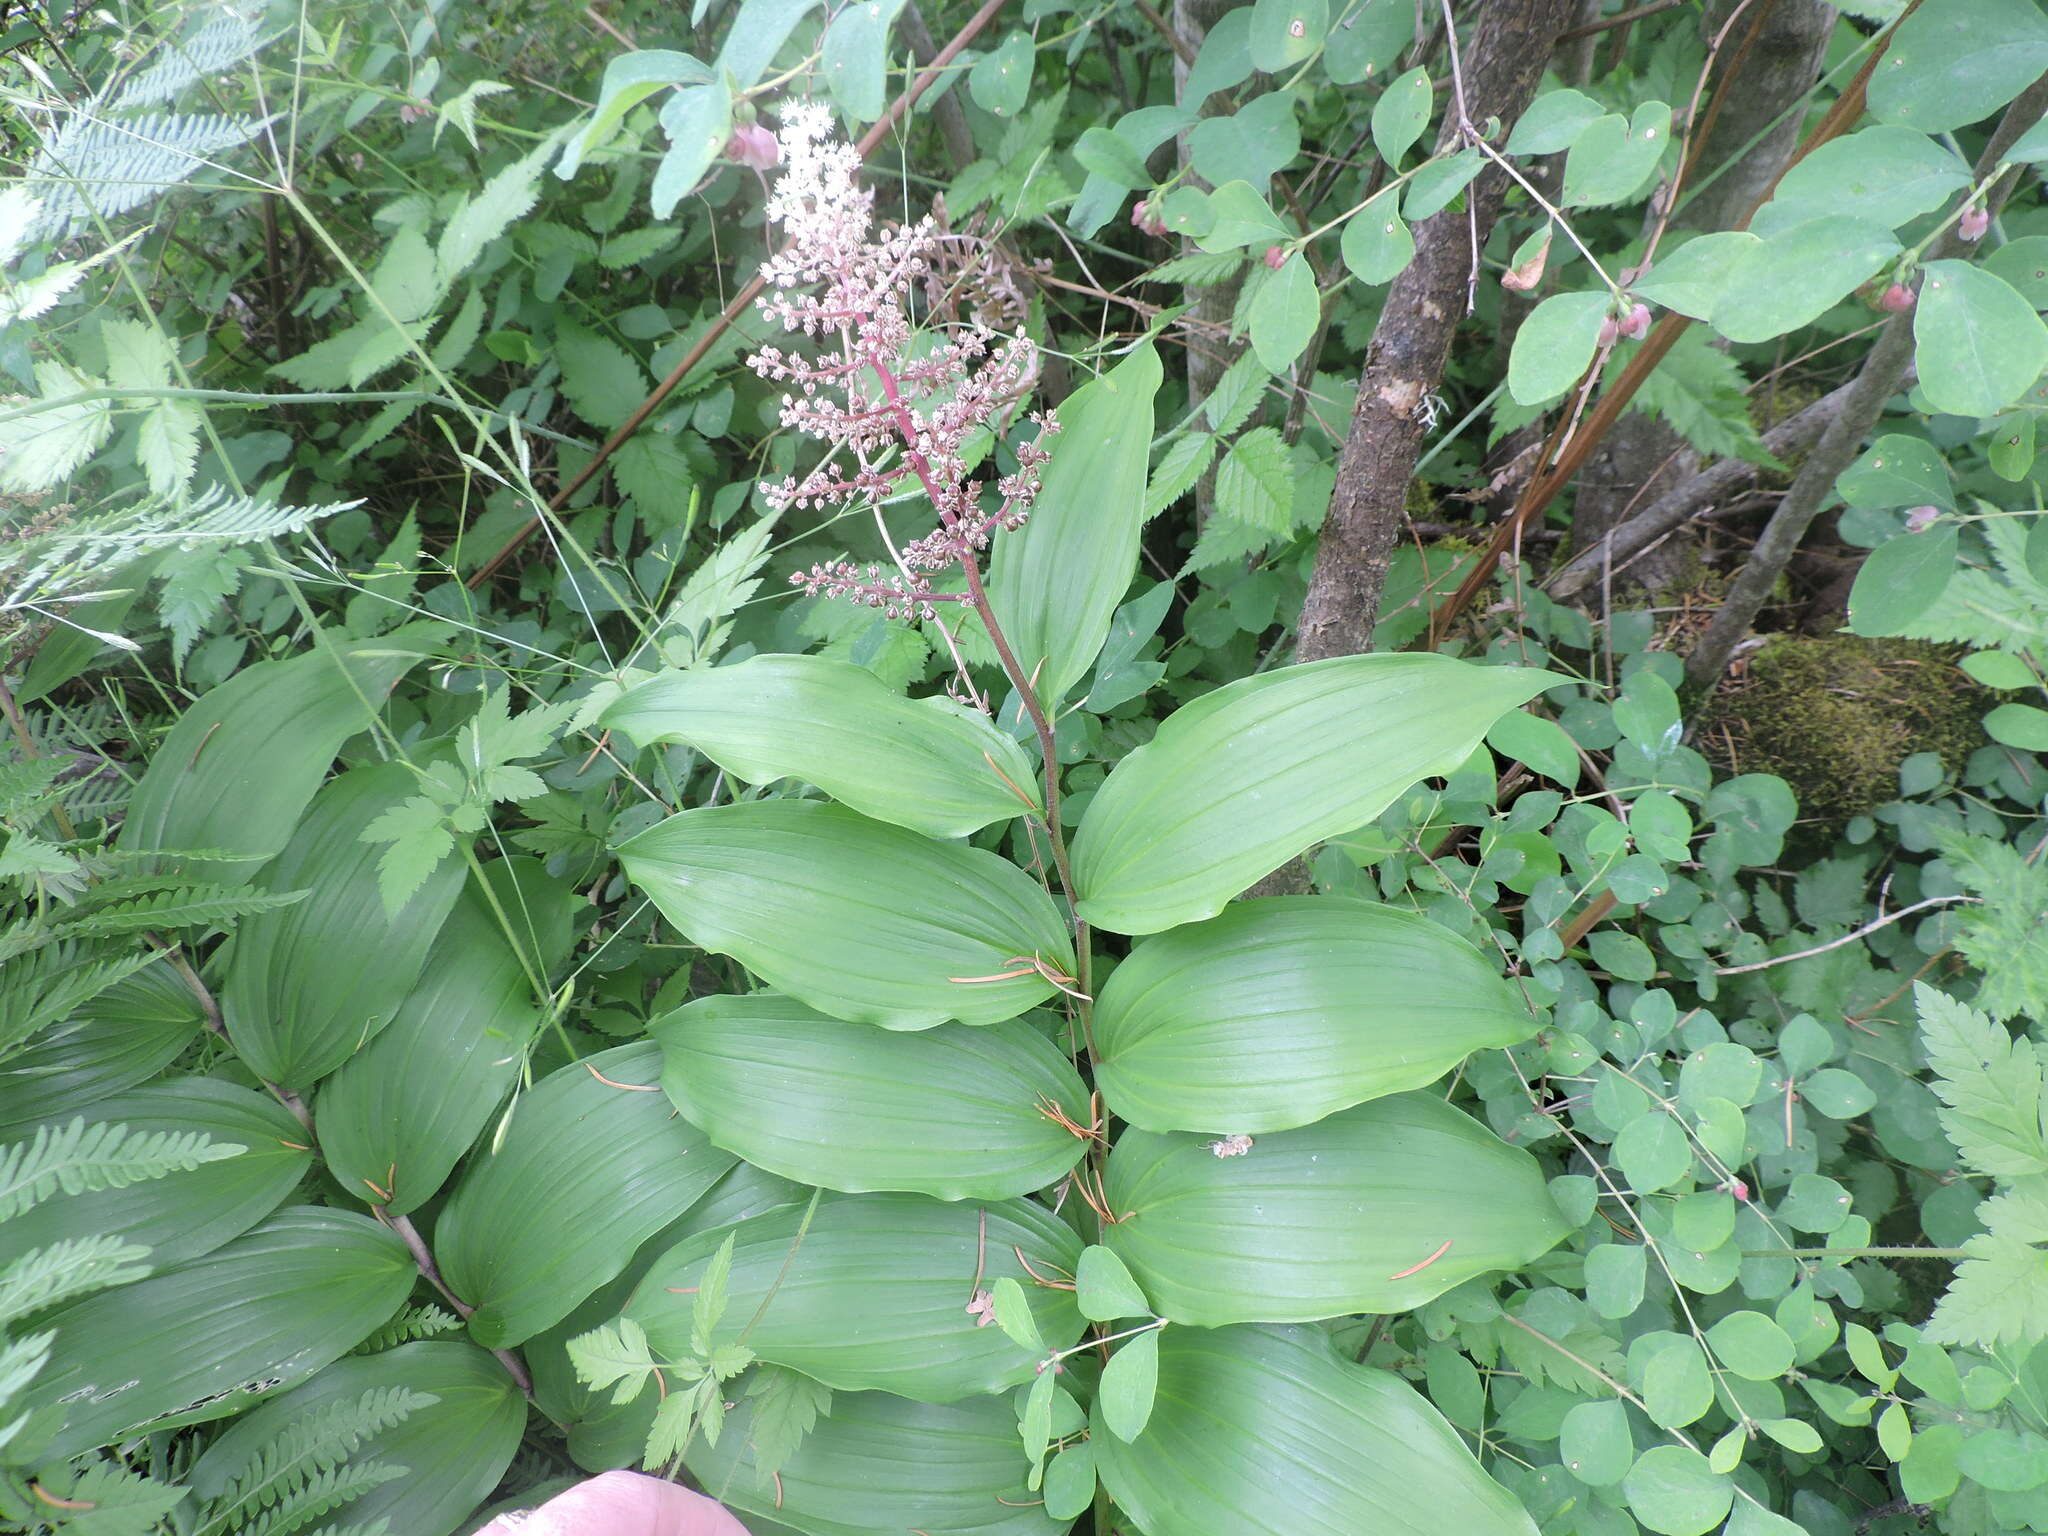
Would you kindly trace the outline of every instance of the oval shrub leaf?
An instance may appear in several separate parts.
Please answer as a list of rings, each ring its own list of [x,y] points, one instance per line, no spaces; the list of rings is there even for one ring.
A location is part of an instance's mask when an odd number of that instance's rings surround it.
[[[1869,109],[1878,119],[1936,133],[1972,124],[2012,100],[2048,68],[2048,20],[2031,0],[1928,0],[1900,23],[1868,85]]]
[[[449,1288],[477,1308],[468,1325],[472,1336],[491,1349],[512,1346],[556,1321],[626,1264],[642,1241],[684,1214],[733,1165],[731,1156],[711,1146],[695,1128],[678,1117],[656,1087],[661,1065],[659,1048],[639,1041],[560,1068],[518,1101],[500,1144],[482,1149],[452,1194],[434,1229],[434,1251]]]
[[[2031,304],[2004,280],[1966,261],[1929,261],[1913,319],[1920,392],[1934,410],[1975,418],[1990,415],[2017,401],[2036,383],[2048,361],[2048,330]]]
[[[809,782],[861,814],[935,837],[960,837],[1039,805],[1035,771],[1019,744],[985,716],[940,695],[911,701],[890,690],[873,672],[855,663],[816,656],[767,654],[722,667],[664,673],[633,687],[604,713],[599,724],[622,731],[641,747],[663,742],[686,742],[747,784],[763,784],[787,777]]]
[[[1477,1050],[1525,1040],[1537,1026],[1527,1007],[1483,955],[1443,927],[1414,914],[1346,897],[1307,896],[1234,903],[1218,917],[1140,943],[1100,989],[1094,1018],[1099,1086],[1113,1113],[1145,1130],[1265,1133],[1301,1126],[1356,1103],[1427,1085]]]
[[[893,1033],[830,1018],[787,998],[765,993],[742,997],[706,997],[654,1023],[651,1032],[664,1051],[663,1085],[673,1104],[715,1144],[779,1175],[843,1192],[909,1191],[946,1199],[1002,1200],[1049,1186],[1071,1169],[1086,1145],[1041,1108],[1047,1104],[1078,1127],[1089,1123],[1088,1095],[1070,1061],[1032,1022],[1018,1019],[977,1028],[952,1023],[919,1033]]]
[[[1519,1267],[1554,1246],[1566,1233],[1536,1161],[1443,1100],[1419,1092],[1377,1099],[1303,1128],[1252,1138],[1207,1139],[1197,1135],[1126,1131],[1111,1154],[1107,1178],[1109,1205],[1118,1217],[1102,1241],[1125,1261],[1161,1317],[1205,1327],[1248,1321],[1307,1321],[1356,1313],[1409,1311],[1472,1276]]]
[[[1128,1443],[1141,1435],[1154,1408],[1159,1366],[1160,1329],[1154,1328],[1125,1341],[1114,1353],[1103,1370],[1096,1396],[1096,1410],[1111,1434]]]
[[[1184,1536],[1244,1536],[1248,1533],[1370,1532],[1380,1536],[1535,1536],[1536,1526],[1518,1501],[1486,1475],[1450,1425],[1399,1376],[1342,1361],[1322,1331],[1306,1327],[1235,1327],[1218,1330],[1169,1328],[1160,1342],[1156,1401],[1143,1433],[1128,1445],[1109,1431],[1099,1396],[1091,1440],[1103,1486],[1142,1529]]]
[[[1363,206],[1346,222],[1340,243],[1340,253],[1347,268],[1361,281],[1372,285],[1387,282],[1406,268],[1416,252],[1413,234],[1401,215],[1397,189],[1387,189]]]
[[[777,988],[833,1017],[895,1029],[925,1029],[951,1019],[979,1025],[1014,1017],[1055,990],[1033,961],[1072,975],[1072,940],[1045,890],[1015,866],[986,851],[932,840],[834,806],[788,799],[683,811],[627,841],[617,851],[622,870],[694,944],[733,957]]]
[[[1612,295],[1603,291],[1559,294],[1543,300],[1519,328],[1511,350],[1508,379],[1509,391],[1517,403],[1527,406],[1541,405],[1566,393],[1584,373],[1597,351],[1600,328],[1613,309]]]
[[[1072,848],[1081,919],[1113,932],[1140,935],[1213,915],[1233,897],[1310,845],[1373,819],[1415,780],[1462,764],[1498,717],[1558,680],[1539,670],[1483,667],[1439,655],[1378,655],[1330,658],[1232,682],[1184,706],[1164,721],[1152,739],[1119,762],[1090,805]]]
[[[1950,523],[1919,532],[1897,534],[1870,552],[1857,572],[1848,600],[1850,627],[1861,636],[1898,635],[1939,600],[1957,568],[1958,528]]]
[[[1070,1227],[1035,1203],[950,1204],[911,1194],[823,1195],[815,1207],[788,1207],[690,1239],[657,1259],[624,1311],[644,1328],[655,1354],[677,1360],[690,1354],[694,1291],[725,1237],[734,1239],[725,1311],[712,1336],[717,1343],[743,1342],[762,1360],[792,1368],[838,1389],[886,1391],[921,1401],[945,1402],[1030,1381],[1038,1359],[994,1323],[992,1297],[985,1308],[970,1303],[1006,1276],[1021,1284],[1041,1337],[1055,1349],[1073,1345],[1085,1327],[1071,1293],[1039,1282],[1072,1275],[1082,1246]]]
[[[1901,248],[1889,227],[1866,219],[1826,215],[1783,230],[1742,254],[1729,271],[1720,298],[1710,314],[1713,328],[1732,342],[1749,343],[1774,339],[1813,321],[1878,272]]]
[[[1249,326],[1252,345],[1261,365],[1275,375],[1283,373],[1298,358],[1313,336],[1320,316],[1320,296],[1313,271],[1302,254],[1288,254],[1280,267],[1265,277],[1250,305]]]
[[[1663,256],[1631,289],[1636,296],[1696,320],[1706,321],[1726,293],[1730,276],[1741,259],[1762,243],[1756,234],[1740,231],[1720,231],[1697,235]]]

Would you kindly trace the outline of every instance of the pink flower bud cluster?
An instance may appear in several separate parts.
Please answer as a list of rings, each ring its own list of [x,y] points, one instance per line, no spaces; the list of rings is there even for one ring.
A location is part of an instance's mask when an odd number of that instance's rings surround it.
[[[876,229],[872,192],[860,186],[858,151],[830,137],[830,116],[822,105],[799,103],[784,112],[781,139],[784,167],[766,206],[769,221],[780,224],[787,244],[763,265],[762,314],[817,344],[803,353],[765,345],[748,362],[763,378],[790,386],[779,413],[782,424],[829,446],[816,469],[761,488],[770,506],[809,509],[864,503],[878,507],[906,475],[913,475],[930,500],[939,527],[895,551],[896,571],[830,561],[790,579],[810,593],[849,597],[898,617],[932,618],[938,603],[958,599],[931,587],[932,575],[977,559],[997,530],[1020,527],[1039,491],[1047,435],[1058,429],[1049,415],[1036,415],[1039,437],[1017,450],[1018,469],[990,483],[969,473],[964,445],[977,428],[996,427],[1037,376],[1037,350],[1022,337],[1003,337],[978,322],[915,325],[906,305],[928,275],[939,236],[929,216],[911,225]]]

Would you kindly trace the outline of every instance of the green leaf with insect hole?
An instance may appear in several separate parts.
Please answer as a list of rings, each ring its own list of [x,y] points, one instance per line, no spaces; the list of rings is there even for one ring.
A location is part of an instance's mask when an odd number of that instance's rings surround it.
[[[976,105],[1000,119],[1013,117],[1022,110],[1029,99],[1034,70],[1035,50],[1031,35],[1021,31],[1012,31],[999,45],[976,62],[968,72],[968,89]]]
[[[1085,1151],[1089,1096],[1068,1058],[1028,1019],[977,1027],[949,1023],[924,1032],[895,1033],[830,1018],[776,993],[706,997],[658,1020],[650,1027],[664,1054],[663,1084],[672,1103],[715,1144],[779,1175],[842,1192],[908,1191],[949,1199],[1004,1200],[1049,1186],[1069,1171]]]
[[[760,1359],[795,1369],[837,1389],[884,1390],[923,1401],[943,1402],[1028,1382],[1046,1350],[1021,1347],[997,1323],[991,1289],[1000,1278],[1018,1282],[1044,1346],[1063,1350],[1080,1338],[1084,1325],[1069,1289],[1082,1244],[1069,1226],[1032,1202],[947,1203],[909,1194],[825,1195],[815,1207],[784,1207],[729,1228],[734,1241],[727,1310],[713,1337],[719,1342],[744,1341]],[[659,1257],[625,1311],[645,1328],[656,1354],[679,1357],[689,1343],[689,1300],[724,1233],[705,1233]]]
[[[1346,656],[1289,667],[1226,684],[1173,713],[1148,742],[1118,762],[1088,808],[1071,850],[1081,919],[1115,933],[1144,934],[1214,915],[1233,897],[1314,843],[1369,822],[1416,780],[1462,764],[1499,716],[1558,680],[1535,669],[1484,667],[1435,655]]]
[[[1519,328],[1509,355],[1508,391],[1517,403],[1527,406],[1541,405],[1564,395],[1582,376],[1598,351],[1600,331],[1613,312],[1613,296],[1604,291],[1556,294],[1542,301]]]
[[[1396,189],[1388,189],[1370,200],[1347,220],[1340,243],[1340,254],[1347,268],[1362,282],[1374,284],[1386,283],[1407,267],[1416,252],[1413,234],[1401,215]]]
[[[1397,167],[1402,157],[1422,135],[1432,113],[1434,99],[1429,76],[1425,69],[1418,67],[1406,72],[1387,85],[1373,108],[1370,123],[1374,144],[1389,167]]]
[[[1329,0],[1258,0],[1252,11],[1249,45],[1252,62],[1259,70],[1275,74],[1293,67],[1312,57],[1322,45],[1331,23]]]
[[[1450,1425],[1399,1376],[1342,1360],[1319,1328],[1243,1326],[1217,1329],[1168,1328],[1158,1340],[1156,1397],[1142,1433],[1127,1444],[1113,1432],[1098,1394],[1091,1439],[1103,1488],[1139,1528],[1185,1536],[1242,1536],[1248,1532],[1369,1532],[1400,1536],[1455,1531],[1460,1536],[1535,1536],[1536,1526],[1518,1500],[1487,1476]]]
[[[684,1214],[735,1162],[674,1113],[656,1085],[662,1062],[658,1046],[644,1041],[605,1051],[559,1069],[521,1097],[495,1150],[471,1163],[434,1227],[434,1252],[450,1288],[476,1307],[468,1329],[487,1348],[510,1347],[558,1321],[589,1293],[618,1273],[644,1241]]]
[[[1971,125],[2011,100],[2048,69],[2048,20],[2031,0],[1928,0],[1900,22],[1868,84],[1869,109],[1876,118],[1931,133]]]
[[[836,806],[793,800],[768,800],[684,811],[631,838],[616,851],[624,873],[693,944],[735,958],[773,986],[833,1017],[895,1029],[926,1029],[951,1019],[979,1025],[1014,1017],[1055,990],[1053,975],[1072,976],[1071,937],[1044,888],[1011,863],[981,849],[932,840]]]
[[[1932,504],[1952,511],[1956,506],[1949,468],[1940,453],[1924,439],[1898,434],[1889,434],[1878,438],[1836,481],[1836,491],[1853,507],[1873,510]]]
[[[2048,330],[2030,302],[1998,276],[1966,261],[1929,261],[1913,319],[1920,392],[1934,410],[1973,418],[1990,415],[2021,399],[2048,366]]]
[[[1537,1022],[1490,961],[1446,928],[1413,914],[1351,898],[1307,895],[1234,903],[1215,918],[1178,928],[1140,943],[1099,990],[1094,1017],[1098,1084],[1112,1113],[1145,1130],[1265,1133],[1291,1129],[1366,1100],[1424,1086],[1478,1050],[1517,1043],[1534,1032]]]
[[[1517,1268],[1554,1246],[1566,1232],[1536,1161],[1432,1094],[1412,1093],[1380,1098],[1295,1130],[1235,1139],[1126,1130],[1111,1154],[1105,1187],[1113,1220],[1102,1241],[1127,1264],[1160,1317],[1204,1327],[1247,1321],[1305,1321],[1362,1312],[1408,1311],[1473,1276]]]
[[[743,1398],[734,1406],[716,1446],[697,1441],[686,1449],[685,1463],[696,1480],[739,1513],[814,1536],[870,1536],[883,1531],[973,1532],[975,1536],[1059,1536],[1066,1528],[1026,1486],[1027,1464],[1020,1454],[1018,1417],[1008,1397],[975,1396],[956,1403],[932,1405],[881,1392],[835,1394],[829,1417],[821,1417],[771,1480],[754,1458],[753,1404]]]
[[[1136,1439],[1143,1431],[1154,1407],[1158,1376],[1160,1328],[1152,1328],[1122,1342],[1104,1368],[1096,1397],[1096,1411],[1112,1435],[1127,1443]]]
[[[1624,202],[1638,195],[1654,173],[1671,139],[1672,110],[1664,102],[1650,101],[1639,104],[1631,118],[1609,113],[1585,125],[1575,136],[1566,160],[1560,203],[1566,207],[1592,207]]]
[[[1606,1487],[1620,1482],[1635,1462],[1635,1448],[1626,1408],[1619,1400],[1577,1403],[1565,1414],[1559,1433],[1559,1453],[1564,1465],[1578,1480],[1592,1487]]]
[[[1014,738],[996,728],[987,716],[942,696],[904,699],[864,666],[819,656],[764,654],[728,666],[664,673],[631,687],[599,717],[599,726],[621,731],[640,747],[679,742],[696,748],[744,783],[759,785],[785,778],[804,780],[866,816],[939,838],[963,837],[992,822],[1040,808],[1035,768]]]

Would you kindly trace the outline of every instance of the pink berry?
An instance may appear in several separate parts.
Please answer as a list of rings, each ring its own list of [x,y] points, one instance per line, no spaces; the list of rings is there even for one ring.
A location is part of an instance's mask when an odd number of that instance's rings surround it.
[[[1619,334],[1630,339],[1639,340],[1648,334],[1651,323],[1651,312],[1646,304],[1636,302],[1619,324]]]
[[[1133,209],[1131,220],[1132,225],[1148,235],[1159,238],[1167,233],[1167,227],[1164,221],[1149,202],[1141,201]]]
[[[1275,245],[1268,248],[1264,253],[1263,259],[1266,266],[1270,269],[1278,270],[1287,260],[1289,254],[1285,247]]]
[[[722,155],[726,160],[764,171],[777,165],[781,157],[779,141],[773,131],[759,122],[735,125]]]
[[[1913,290],[1900,283],[1893,283],[1885,289],[1878,302],[1878,308],[1883,311],[1895,314],[1908,312],[1914,307],[1916,300]]]
[[[1920,533],[1940,520],[1943,515],[1941,507],[1926,505],[1910,509],[1905,516],[1905,528],[1908,533]]]
[[[1981,206],[1973,205],[1964,211],[1959,220],[1957,230],[1959,238],[1965,242],[1972,243],[1980,241],[1988,230],[1991,220],[1989,210]]]

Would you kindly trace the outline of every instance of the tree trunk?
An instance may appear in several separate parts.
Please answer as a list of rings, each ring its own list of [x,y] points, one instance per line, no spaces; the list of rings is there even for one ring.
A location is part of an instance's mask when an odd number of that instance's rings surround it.
[[[1488,167],[1467,189],[1470,212],[1454,204],[1416,227],[1416,257],[1392,283],[1368,351],[1350,430],[1339,459],[1336,484],[1299,626],[1296,659],[1306,661],[1367,651],[1378,612],[1387,565],[1402,523],[1406,495],[1425,436],[1426,403],[1440,385],[1453,336],[1465,309],[1473,267],[1492,225],[1509,182],[1497,167]],[[1494,117],[1512,124],[1531,101],[1558,34],[1577,17],[1579,0],[1487,0],[1464,47],[1462,63],[1467,115],[1475,125]],[[1439,140],[1439,149],[1453,146],[1459,134],[1454,107]]]
[[[1749,18],[1738,18],[1724,44],[1710,92],[1718,104],[1680,187],[1681,204],[1666,235],[1728,229],[1741,222],[1776,179],[1800,140],[1803,114],[1790,109],[1812,88],[1836,20],[1835,8],[1818,0],[1766,0],[1751,38]],[[1574,483],[1572,549],[1589,549],[1629,517],[1696,475],[1699,461],[1681,436],[1653,417],[1633,411],[1618,422]],[[1655,592],[1680,582],[1691,555],[1689,540],[1672,537],[1629,569],[1628,584]],[[1715,0],[1702,24],[1709,41],[1726,27],[1740,0]]]

